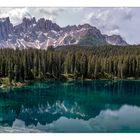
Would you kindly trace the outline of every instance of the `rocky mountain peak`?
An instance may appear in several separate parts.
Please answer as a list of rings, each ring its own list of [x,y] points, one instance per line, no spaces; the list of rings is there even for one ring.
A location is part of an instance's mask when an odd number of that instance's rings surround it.
[[[5,17],[7,18],[0,18],[0,41],[6,41],[8,38],[9,34],[12,34],[13,30],[13,26],[10,22],[10,21],[9,17]]]
[[[22,21],[23,24],[36,24],[36,18],[35,17],[31,18],[28,18],[24,17]]]
[[[111,36],[105,35],[106,40],[109,44],[116,45],[122,45],[123,46],[128,45],[126,41],[119,35],[109,35]]]
[[[0,18],[0,22],[10,22],[10,21],[9,17],[4,17],[6,18]]]
[[[78,26],[79,29],[83,28],[90,29],[88,28],[93,28],[93,26],[89,25],[91,24],[85,23],[87,24],[79,25]]]
[[[68,31],[73,31],[78,29],[79,28],[75,25],[69,25],[65,27],[64,26],[63,30]]]
[[[20,24],[13,26],[11,22],[10,21],[9,17],[5,17],[7,18],[0,18],[0,48],[9,47],[15,48],[17,47],[22,48],[26,48],[31,47],[45,49],[49,46],[51,45],[56,47],[62,45],[70,45],[75,44],[86,45],[90,45],[99,46],[107,44],[120,45],[127,45],[126,41],[120,36],[118,35],[114,35],[110,36],[102,34],[99,29],[86,23],[86,24],[75,26],[77,25],[69,25],[65,27],[61,27],[55,23],[54,23],[50,20],[44,18],[40,18],[37,21],[35,17],[31,18],[23,18],[22,22]]]

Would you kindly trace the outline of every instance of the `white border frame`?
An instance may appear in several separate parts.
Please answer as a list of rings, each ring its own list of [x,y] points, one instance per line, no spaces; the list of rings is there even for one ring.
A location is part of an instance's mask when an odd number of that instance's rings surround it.
[[[0,2],[0,7],[140,7],[140,0],[6,0],[2,1],[2,0]],[[0,138],[3,140],[12,140],[10,139],[19,140],[25,140],[29,139],[38,140],[47,140],[45,139],[52,140],[54,139],[61,140],[102,140],[100,139],[107,140],[122,140],[120,139],[127,140],[131,140],[131,139],[135,140],[139,140],[140,138],[140,134],[130,134],[132,133],[126,134],[117,134],[119,133],[111,134],[107,133],[101,134],[103,133],[99,133],[93,134],[95,133],[89,134],[82,133],[74,134],[70,134],[72,133],[66,134],[67,133],[59,134],[54,133],[49,134],[45,133],[45,134],[40,133],[38,134],[22,134],[8,134],[4,133],[6,134],[0,134]]]
[[[98,7],[139,7],[140,5],[140,1],[138,0],[6,0],[2,1],[2,0],[0,2],[0,7],[95,7],[93,6]]]

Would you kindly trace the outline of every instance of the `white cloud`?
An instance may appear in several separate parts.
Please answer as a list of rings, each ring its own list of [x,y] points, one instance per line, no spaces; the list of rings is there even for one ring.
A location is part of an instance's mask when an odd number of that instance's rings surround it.
[[[74,119],[70,119],[63,117],[55,121],[50,124],[46,124],[45,128],[43,125],[38,124],[37,127],[40,131],[42,129],[53,130],[51,131],[55,130],[57,132],[97,132],[118,132],[126,130],[124,131],[132,132],[137,130],[138,132],[140,129],[140,121],[139,117],[140,113],[140,108],[136,106],[124,105],[118,110],[111,110],[109,109],[101,111],[99,115],[94,118],[88,119],[90,120]]]
[[[140,130],[140,118],[139,120],[140,112],[140,108],[136,106],[124,105],[119,109],[117,110],[113,110],[109,109],[103,110],[95,117],[88,120],[84,120],[76,118],[76,119],[71,118],[61,117],[57,120],[52,122],[53,123],[48,123],[45,125],[41,125],[39,122],[36,127],[32,125],[32,132],[38,131],[43,132],[43,131],[52,132],[96,132],[120,132],[124,131],[124,130],[129,132],[138,131]],[[25,127],[24,131],[29,132],[31,131],[30,126],[28,127],[26,127],[24,122],[20,120],[15,120],[12,127],[13,128],[15,132],[23,132],[23,127],[24,129]]]
[[[14,24],[18,24],[22,22],[23,17],[36,17],[36,19],[42,18],[43,17],[47,19],[49,19],[55,22],[61,26],[73,25],[76,24],[76,25],[85,23],[89,23],[94,26],[101,30],[102,33],[111,35],[112,34],[120,34],[127,42],[132,44],[135,43],[140,43],[140,37],[139,39],[140,33],[140,27],[139,29],[140,21],[140,8],[122,8],[124,7],[118,8],[86,8],[82,7],[76,8],[37,8],[24,7],[22,8],[0,8],[0,17],[5,17],[9,16],[12,23]]]
[[[86,14],[82,22],[84,23],[86,22],[91,24],[97,27],[102,30],[102,32],[109,34],[120,34],[121,23],[123,22],[127,22],[131,20],[132,17],[131,10],[130,8],[101,8],[97,9],[92,9],[90,13],[87,16]]]
[[[6,17],[10,17],[11,20],[13,24],[16,24],[20,22],[22,18],[26,16],[26,17],[30,17],[30,13],[29,15],[27,8],[13,8],[15,9],[11,8],[1,8],[0,11],[0,16],[1,18]]]
[[[26,17],[30,18],[32,17],[36,17],[38,19],[42,17],[55,21],[56,17],[59,13],[63,12],[63,8],[0,8],[0,16],[1,18],[6,17],[10,17],[11,22],[14,24],[19,24],[25,16]]]

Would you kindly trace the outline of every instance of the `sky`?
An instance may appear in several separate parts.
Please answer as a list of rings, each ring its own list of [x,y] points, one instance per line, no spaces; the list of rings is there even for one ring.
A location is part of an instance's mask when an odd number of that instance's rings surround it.
[[[38,8],[24,7],[22,8],[0,8],[0,16],[1,18],[6,17],[10,17],[11,22],[15,25],[21,23],[23,18],[26,17],[30,18],[32,17],[36,17],[36,19],[43,18],[49,19],[58,24],[59,26],[63,27],[68,25],[72,25],[76,24],[76,25],[88,23],[98,28],[101,32],[101,33],[109,35],[115,34],[120,35],[130,44],[140,44],[140,8],[122,7],[115,8],[111,8],[103,7],[105,8],[95,7],[91,7],[87,8],[83,7],[65,8],[61,7],[57,8]]]

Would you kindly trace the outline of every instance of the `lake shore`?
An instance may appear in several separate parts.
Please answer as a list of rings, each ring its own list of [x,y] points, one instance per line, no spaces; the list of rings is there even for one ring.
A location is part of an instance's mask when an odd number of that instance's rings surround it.
[[[29,82],[17,82],[12,80],[11,83],[9,79],[10,78],[5,77],[7,78],[0,78],[0,88],[10,88],[21,87],[27,84]]]
[[[114,81],[119,80],[140,80],[140,79],[137,79],[133,77],[129,77],[124,79],[116,78],[111,78],[113,79],[109,78],[100,78],[96,79],[90,78],[85,78],[83,79],[79,77],[80,78],[75,79],[72,77],[68,78],[70,77],[64,77],[60,79],[58,78],[59,79],[55,78],[49,78],[41,79],[27,80],[23,82],[24,81],[20,82],[21,81],[15,82],[17,81],[12,80],[11,84],[10,81],[8,77],[4,77],[6,78],[0,78],[0,88],[16,88],[24,86],[31,82],[40,81],[44,81],[57,80],[55,81],[59,80],[72,81],[80,80],[85,81],[100,80],[110,80]]]

